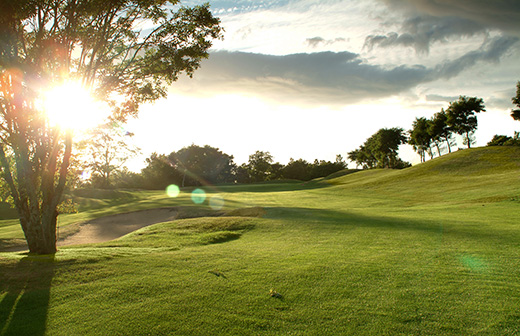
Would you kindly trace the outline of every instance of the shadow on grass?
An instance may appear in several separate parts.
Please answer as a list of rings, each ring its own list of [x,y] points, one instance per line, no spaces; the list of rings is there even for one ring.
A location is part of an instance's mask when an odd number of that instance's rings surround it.
[[[0,336],[15,335],[32,335],[37,336],[45,334],[50,295],[51,283],[55,271],[54,256],[41,256],[39,257],[27,256],[11,267],[4,267],[0,278],[2,281],[0,285],[0,291],[6,293],[0,301]]]
[[[23,251],[28,249],[27,246],[26,241],[22,239],[6,239],[0,238],[0,252],[10,252]]]
[[[327,229],[323,226],[327,225],[330,230],[334,230],[348,226],[352,227],[377,228],[396,231],[410,231],[421,232],[452,237],[479,240],[504,244],[511,243],[516,243],[520,237],[516,234],[512,234],[508,230],[507,235],[497,227],[492,230],[487,226],[480,228],[478,224],[472,225],[458,225],[456,220],[451,218],[448,212],[444,218],[436,220],[424,220],[409,218],[396,218],[384,216],[367,216],[356,214],[346,211],[322,209],[291,207],[274,207],[268,208],[267,217],[272,218],[280,218],[306,222],[310,225],[320,225],[319,230]]]
[[[331,185],[323,182],[309,181],[274,181],[270,182],[267,182],[255,184],[223,185],[219,185],[209,188],[209,192],[213,192],[240,193],[244,192],[255,193],[261,193],[293,191],[317,189],[329,187]]]

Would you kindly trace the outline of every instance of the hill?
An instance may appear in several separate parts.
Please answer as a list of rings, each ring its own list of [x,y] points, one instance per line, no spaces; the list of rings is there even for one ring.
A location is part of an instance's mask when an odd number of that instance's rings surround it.
[[[342,187],[350,192],[364,192],[368,190],[391,199],[406,201],[410,204],[448,202],[480,202],[484,203],[498,201],[515,200],[520,194],[520,147],[513,146],[509,147],[501,146],[485,147],[461,150],[402,170],[368,170],[330,180],[331,184]]]

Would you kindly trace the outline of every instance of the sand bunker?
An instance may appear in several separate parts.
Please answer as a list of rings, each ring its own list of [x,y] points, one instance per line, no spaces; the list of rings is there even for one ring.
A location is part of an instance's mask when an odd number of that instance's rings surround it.
[[[264,208],[258,207],[236,209],[225,213],[218,211],[195,209],[179,207],[169,207],[144,210],[108,216],[96,219],[80,224],[77,232],[62,238],[57,241],[57,247],[61,246],[85,244],[107,242],[121,237],[136,230],[150,225],[184,218],[221,216],[256,217],[262,217],[265,212]],[[27,245],[23,246],[15,246],[8,248],[4,248],[2,252],[18,252],[27,250]]]
[[[141,228],[154,224],[173,220],[177,218],[179,212],[177,208],[159,208],[114,215],[100,218],[86,222],[80,225],[79,231],[67,237],[58,240],[57,245],[61,246],[104,242],[116,239]]]

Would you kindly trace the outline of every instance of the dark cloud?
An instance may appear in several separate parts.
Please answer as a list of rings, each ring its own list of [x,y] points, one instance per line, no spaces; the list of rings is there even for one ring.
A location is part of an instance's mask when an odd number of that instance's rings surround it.
[[[453,37],[469,37],[478,34],[486,34],[485,27],[473,21],[454,17],[446,17],[438,18],[430,16],[417,16],[404,20],[401,29],[403,33],[392,32],[385,35],[369,35],[365,41],[365,46],[371,49],[375,46],[385,47],[400,46],[413,47],[419,53],[428,53],[432,43],[437,42],[446,42]]]
[[[500,36],[489,40],[478,50],[471,51],[456,59],[439,65],[435,68],[438,78],[443,78],[447,79],[456,76],[465,69],[474,65],[478,62],[483,61],[483,62],[498,63],[501,57],[515,44],[519,41],[520,38],[508,36]]]
[[[492,31],[500,31],[504,35],[520,37],[520,1],[516,0],[382,0],[393,13],[401,14],[401,18],[394,18],[394,23],[400,23],[400,31],[395,31],[384,34],[374,34],[367,37],[364,45],[370,49],[376,46],[382,47],[401,46],[412,47],[419,53],[428,53],[432,44],[436,42],[445,42],[462,37],[470,37],[479,34],[486,36]]]
[[[311,38],[307,38],[306,40],[306,43],[310,46],[314,48],[318,46],[319,44],[324,42],[325,40],[324,38],[320,37],[315,37]]]
[[[385,96],[398,93],[422,82],[428,75],[428,69],[420,66],[407,67],[403,66],[388,70],[381,67],[364,63],[358,54],[346,52],[325,52],[306,54],[295,54],[283,56],[278,56],[237,52],[228,52],[222,51],[211,54],[209,60],[205,61],[192,80],[184,81],[176,88],[188,91],[203,89],[207,94],[231,92],[252,93],[284,103],[304,102],[315,104],[334,104],[359,101],[365,98]]]
[[[332,105],[354,103],[365,99],[386,97],[408,91],[420,84],[454,77],[478,62],[497,62],[519,39],[511,37],[498,37],[490,40],[478,49],[469,52],[460,58],[442,63],[432,67],[402,65],[397,67],[389,68],[368,63],[357,54],[348,52],[329,52],[307,53],[279,56],[249,53],[220,51],[211,54],[209,60],[204,61],[201,68],[196,72],[193,80],[183,81],[174,87],[187,93],[210,94],[231,92],[253,94],[272,99],[282,103],[305,103],[321,105]]]
[[[402,10],[409,13],[429,15],[437,18],[450,17],[459,18],[465,20],[472,21],[477,24],[493,29],[497,29],[519,36],[520,32],[520,1],[516,0],[418,0],[381,0],[394,9]]]
[[[330,45],[339,42],[343,42],[347,40],[344,38],[336,38],[331,40],[327,40],[321,37],[317,36],[318,37],[308,38],[307,37],[306,42],[310,47],[315,48],[319,46],[321,44],[326,45]]]

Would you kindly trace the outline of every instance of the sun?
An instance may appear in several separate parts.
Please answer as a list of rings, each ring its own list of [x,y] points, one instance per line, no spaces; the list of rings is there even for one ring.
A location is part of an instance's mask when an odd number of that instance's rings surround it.
[[[108,116],[108,108],[105,103],[96,100],[89,90],[85,89],[79,82],[73,81],[67,81],[60,85],[51,88],[43,92],[43,107],[51,126],[63,129],[77,131],[83,131],[97,126],[103,122]]]

